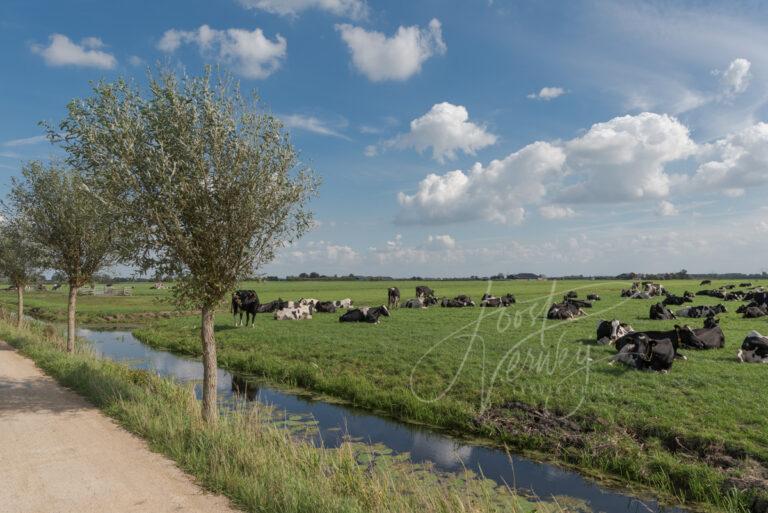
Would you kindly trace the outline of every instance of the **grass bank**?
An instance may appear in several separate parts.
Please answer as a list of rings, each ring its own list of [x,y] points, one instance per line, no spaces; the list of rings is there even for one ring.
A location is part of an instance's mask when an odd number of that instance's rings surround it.
[[[351,443],[334,450],[316,447],[304,441],[293,438],[285,431],[272,426],[258,409],[225,415],[215,428],[204,424],[199,415],[199,408],[190,390],[151,374],[97,358],[81,348],[72,356],[61,351],[62,342],[53,329],[35,326],[19,330],[0,319],[0,337],[13,345],[59,382],[81,394],[128,430],[147,440],[152,449],[169,457],[207,489],[227,496],[245,511],[272,512],[485,512],[489,511],[550,512],[559,509],[550,503],[531,503],[487,481],[469,476],[461,480],[440,480],[423,469],[397,460],[377,459],[374,465],[359,465],[358,447]]]
[[[616,478],[626,484],[640,484],[673,501],[703,505],[726,511],[763,511],[768,477],[768,403],[757,398],[768,385],[765,366],[737,364],[734,353],[749,330],[764,328],[765,320],[746,320],[734,313],[723,314],[721,322],[727,338],[726,349],[704,352],[688,351],[689,361],[676,363],[670,374],[643,373],[606,365],[614,350],[594,345],[596,318],[619,318],[639,329],[671,329],[675,321],[649,321],[648,308],[654,301],[622,300],[618,294],[626,282],[557,282],[554,297],[558,300],[566,290],[578,289],[582,297],[592,291],[604,298],[590,312],[591,316],[571,322],[546,322],[543,316],[553,283],[541,282],[504,282],[494,284],[494,293],[514,292],[519,303],[505,310],[455,309],[399,310],[376,326],[339,324],[337,316],[319,314],[310,322],[276,322],[268,316],[261,317],[254,328],[234,328],[227,316],[218,317],[216,331],[221,365],[227,369],[259,375],[340,398],[406,420],[430,424],[466,434],[487,436],[523,451],[535,451],[596,476]],[[388,283],[308,283],[266,284],[258,290],[264,299],[310,297],[325,299],[351,297],[359,304],[381,304]],[[151,323],[134,334],[152,346],[199,357],[198,318],[186,317]],[[486,285],[475,282],[440,282],[431,285],[443,296],[466,293],[479,298]],[[666,283],[676,293],[698,288],[690,281]],[[714,299],[701,297],[694,304],[714,303]],[[731,313],[740,303],[730,303]],[[697,328],[701,321],[689,320]]]

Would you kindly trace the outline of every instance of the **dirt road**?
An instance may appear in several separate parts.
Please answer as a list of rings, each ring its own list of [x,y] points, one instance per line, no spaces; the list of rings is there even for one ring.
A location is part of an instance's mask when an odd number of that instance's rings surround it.
[[[227,499],[206,493],[168,459],[151,452],[143,441],[127,432],[76,394],[63,388],[5,343],[0,340],[0,513],[25,513],[152,512],[234,512]]]

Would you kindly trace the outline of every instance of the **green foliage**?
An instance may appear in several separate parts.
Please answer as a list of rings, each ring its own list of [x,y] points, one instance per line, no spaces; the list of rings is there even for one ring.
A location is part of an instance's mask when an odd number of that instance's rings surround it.
[[[125,256],[142,269],[176,277],[175,296],[177,303],[209,308],[217,304],[237,282],[274,258],[275,250],[299,237],[310,226],[311,216],[304,206],[318,184],[309,171],[300,165],[298,156],[277,118],[259,110],[257,102],[245,100],[229,75],[214,81],[208,68],[202,77],[179,77],[165,70],[149,78],[149,95],[123,80],[95,85],[91,97],[68,104],[68,115],[51,137],[69,153],[69,163],[87,173],[89,182],[99,198],[118,209],[122,221],[120,239],[127,243]]]
[[[32,242],[22,220],[17,218],[10,218],[0,225],[0,274],[8,278],[11,284],[16,287],[23,287],[37,279],[44,265],[43,255],[40,247]]]
[[[21,181],[14,179],[9,199],[11,207],[22,225],[24,234],[39,252],[47,267],[63,273],[71,286],[79,287],[88,282],[93,274],[114,262],[116,217],[111,209],[94,198],[86,186],[80,173],[54,162],[47,165],[37,162],[30,162],[23,167]]]

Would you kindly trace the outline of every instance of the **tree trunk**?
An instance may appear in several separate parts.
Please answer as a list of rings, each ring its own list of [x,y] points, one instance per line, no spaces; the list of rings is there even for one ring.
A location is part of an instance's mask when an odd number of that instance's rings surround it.
[[[76,324],[75,313],[76,315],[76,305],[78,286],[70,285],[69,289],[68,312],[67,350],[67,352],[73,353],[75,346]]]
[[[217,363],[216,348],[214,336],[214,308],[205,306],[202,310],[201,338],[203,353],[204,380],[203,385],[202,413],[204,420],[210,423],[215,423],[218,418],[217,391]]]
[[[17,328],[21,328],[23,325],[24,300],[24,285],[18,285],[17,288],[18,303],[17,312]]]

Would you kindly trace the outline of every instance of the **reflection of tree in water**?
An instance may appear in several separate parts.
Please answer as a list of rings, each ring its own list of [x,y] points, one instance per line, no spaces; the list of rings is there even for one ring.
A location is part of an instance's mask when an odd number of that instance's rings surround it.
[[[259,388],[255,382],[249,381],[241,375],[233,374],[231,382],[231,388],[234,393],[239,396],[244,396],[247,401],[254,401],[257,399]]]

